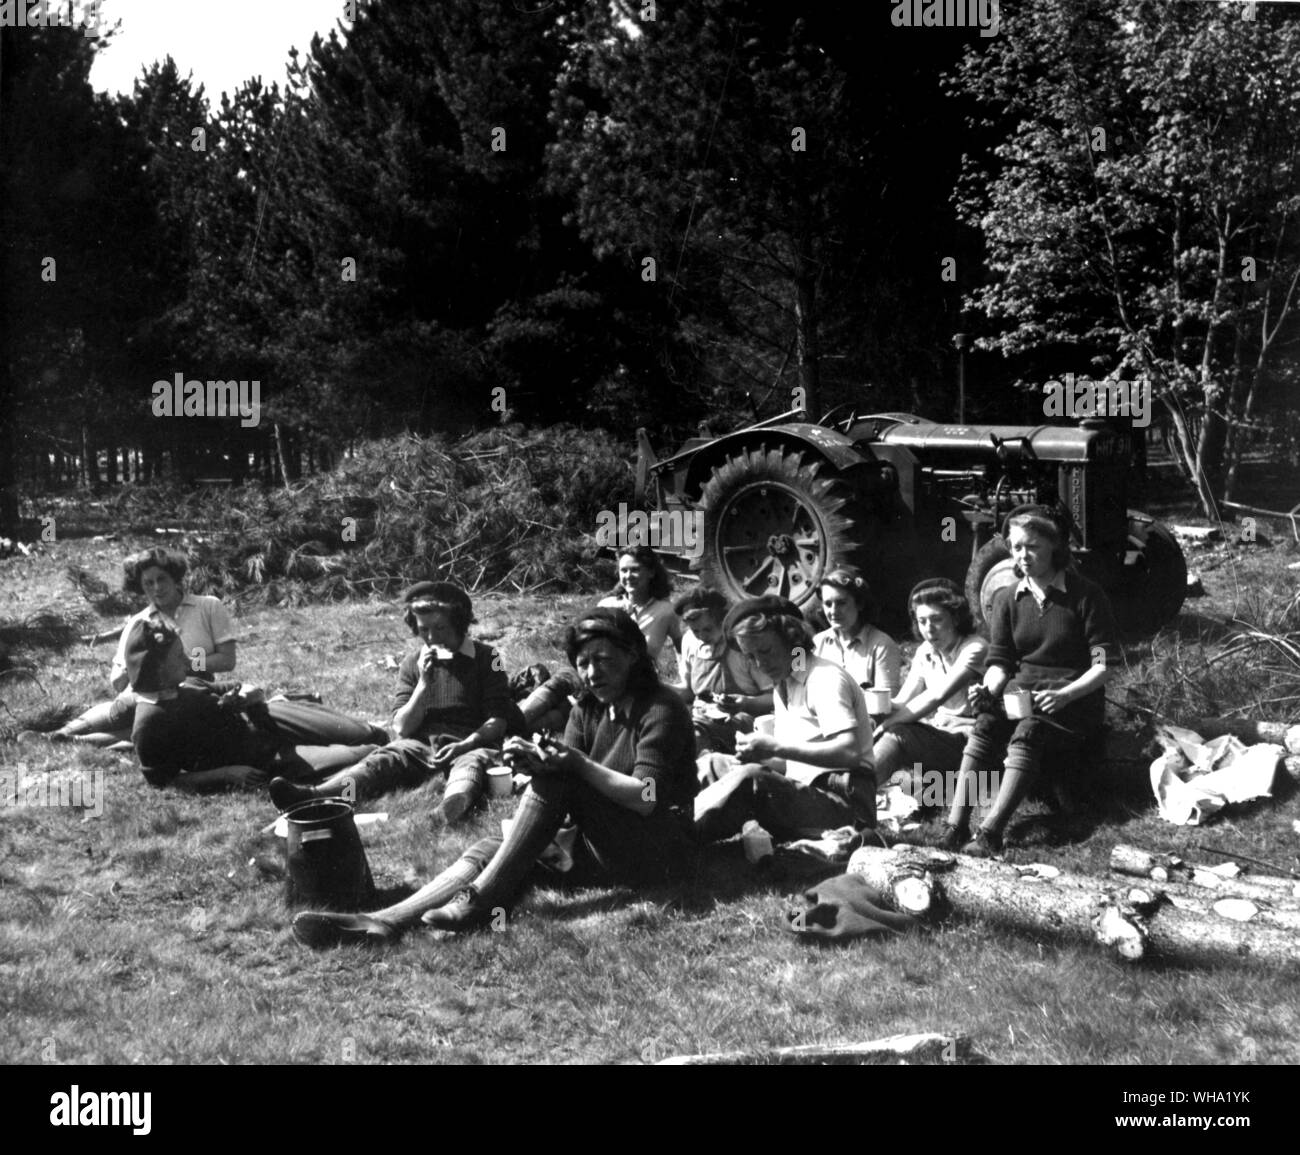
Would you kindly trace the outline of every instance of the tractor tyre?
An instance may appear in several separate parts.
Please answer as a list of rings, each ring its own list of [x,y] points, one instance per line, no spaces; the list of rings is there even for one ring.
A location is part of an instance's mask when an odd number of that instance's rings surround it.
[[[1149,636],[1176,617],[1186,596],[1187,566],[1181,549],[1169,527],[1138,512],[1129,511],[1129,550],[1138,554],[1133,563],[1124,565],[1121,579],[1108,589],[1120,633],[1131,636]]]
[[[739,452],[715,469],[702,490],[699,504],[704,516],[704,546],[699,565],[702,584],[716,588],[732,600],[769,595],[782,595],[802,607],[816,598],[821,577],[836,564],[860,564],[866,516],[852,488],[825,462],[798,450],[760,447]]]
[[[965,592],[977,625],[987,622],[995,595],[1002,589],[1018,580],[1015,575],[1008,547],[1001,536],[994,536],[977,551],[967,571],[965,585]]]

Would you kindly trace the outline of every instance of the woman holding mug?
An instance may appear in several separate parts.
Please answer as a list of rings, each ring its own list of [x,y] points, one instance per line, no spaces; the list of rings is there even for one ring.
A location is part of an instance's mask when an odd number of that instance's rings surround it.
[[[180,635],[190,675],[208,681],[215,674],[232,672],[236,664],[236,634],[228,613],[218,597],[188,593],[183,583],[189,566],[184,555],[162,548],[153,548],[133,555],[124,562],[124,591],[146,597],[149,604],[129,620],[123,630],[110,671],[110,683],[117,696],[112,701],[98,704],[47,736],[53,742],[74,739],[101,745],[130,738],[136,703],[127,672],[126,643],[133,626],[143,621],[161,619]]]
[[[504,752],[515,768],[532,774],[505,838],[482,838],[430,883],[406,900],[370,914],[300,913],[292,923],[295,937],[316,949],[344,942],[390,942],[419,921],[451,932],[467,930],[503,920],[567,817],[577,826],[572,869],[561,877],[576,884],[647,884],[681,879],[693,870],[695,859],[691,825],[695,787],[694,742],[689,712],[676,693],[660,683],[639,626],[621,609],[602,607],[587,611],[566,633],[566,652],[582,683],[582,693],[569,716],[564,740],[510,738]]]
[[[978,717],[965,745],[953,801],[939,844],[976,857],[990,857],[1001,851],[1005,826],[1046,767],[1055,767],[1086,744],[1104,726],[1104,687],[1118,661],[1115,621],[1106,592],[1072,568],[1067,532],[1052,509],[1038,505],[1018,507],[1007,516],[1003,530],[1020,581],[998,592],[990,616],[991,641],[984,680],[967,692]],[[1019,688],[1031,695],[1032,716],[1008,719],[1001,697],[1013,675]],[[975,799],[996,783],[996,795],[990,812],[972,838],[968,826]]]

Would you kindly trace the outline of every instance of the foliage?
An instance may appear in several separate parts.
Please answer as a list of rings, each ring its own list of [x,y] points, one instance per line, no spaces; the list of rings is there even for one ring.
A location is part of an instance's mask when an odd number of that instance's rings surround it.
[[[528,431],[516,425],[490,429],[454,442],[436,435],[426,438],[403,436],[366,443],[335,469],[281,490],[251,485],[232,491],[173,495],[179,499],[160,504],[156,490],[126,490],[115,505],[115,521],[148,533],[161,521],[203,526],[200,532],[181,542],[191,559],[191,580],[196,590],[253,601],[304,601],[393,592],[416,579],[455,580],[470,589],[553,590],[597,586],[595,530],[599,511],[631,497],[632,475],[625,447],[609,437],[562,426]]]
[[[993,117],[1004,135],[990,156],[969,155],[958,200],[962,214],[985,232],[990,280],[969,298],[998,328],[983,344],[1007,354],[1054,349],[1079,359],[1075,371],[1145,379],[1170,411],[1179,438],[1177,460],[1196,485],[1207,517],[1230,486],[1236,423],[1248,422],[1267,396],[1280,397],[1296,382],[1294,365],[1279,352],[1296,337],[1295,291],[1300,272],[1300,145],[1293,129],[1300,111],[1300,21],[1279,5],[1255,7],[1226,4],[1157,4],[1144,0],[1049,0],[1004,14],[1000,34],[980,51],[969,50],[951,85],[955,95],[978,102],[978,117]],[[1202,407],[1201,432],[1194,446],[1184,409]]]

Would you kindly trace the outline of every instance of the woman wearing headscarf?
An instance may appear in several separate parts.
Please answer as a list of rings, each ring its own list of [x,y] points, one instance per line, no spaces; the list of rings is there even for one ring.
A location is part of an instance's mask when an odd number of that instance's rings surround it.
[[[695,789],[694,742],[689,712],[676,693],[660,683],[639,626],[621,609],[602,607],[587,611],[566,633],[565,650],[581,681],[582,692],[570,714],[564,740],[509,738],[505,753],[515,766],[533,774],[505,838],[483,838],[416,894],[396,905],[368,914],[300,913],[293,922],[295,937],[316,949],[345,941],[378,943],[392,940],[418,922],[458,932],[487,924],[500,925],[568,815],[577,828],[572,869],[562,877],[576,883],[653,883],[679,879],[693,870],[692,806]]]

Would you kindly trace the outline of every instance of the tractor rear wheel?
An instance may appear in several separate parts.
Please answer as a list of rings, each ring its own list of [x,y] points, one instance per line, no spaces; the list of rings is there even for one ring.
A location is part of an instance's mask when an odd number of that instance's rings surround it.
[[[821,576],[836,564],[858,562],[866,518],[851,487],[824,462],[796,450],[761,447],[743,451],[716,468],[701,492],[700,505],[704,515],[704,548],[700,563],[701,581],[725,593],[732,600],[768,595],[781,595],[802,606],[816,597]]]
[[[995,595],[1002,589],[1018,580],[1015,574],[1008,547],[1001,536],[994,536],[977,551],[967,571],[965,586],[966,595],[977,625],[987,622]]]
[[[1123,634],[1143,636],[1150,635],[1176,617],[1186,596],[1187,576],[1186,561],[1174,535],[1164,524],[1136,511],[1129,511],[1129,550],[1137,553],[1131,564],[1126,564],[1118,582],[1108,589],[1119,628]]]

